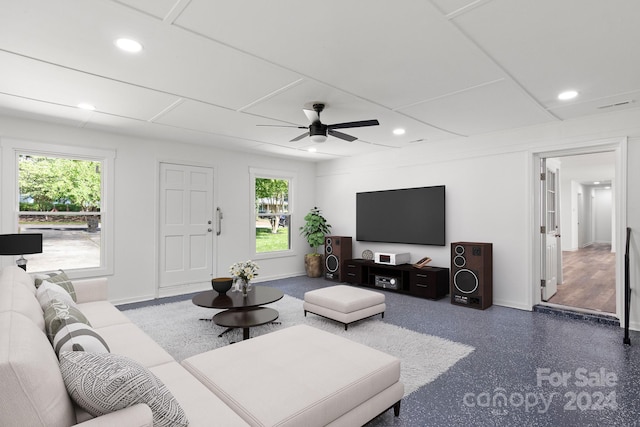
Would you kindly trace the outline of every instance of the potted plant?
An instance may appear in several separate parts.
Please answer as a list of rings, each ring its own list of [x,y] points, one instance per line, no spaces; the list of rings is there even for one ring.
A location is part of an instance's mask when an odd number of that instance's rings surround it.
[[[305,222],[304,226],[300,227],[300,231],[307,241],[311,248],[313,248],[313,252],[305,255],[305,269],[308,277],[321,277],[323,270],[323,258],[322,254],[318,253],[318,247],[324,244],[325,235],[330,232],[331,226],[322,215],[320,210],[314,206],[304,218]]]

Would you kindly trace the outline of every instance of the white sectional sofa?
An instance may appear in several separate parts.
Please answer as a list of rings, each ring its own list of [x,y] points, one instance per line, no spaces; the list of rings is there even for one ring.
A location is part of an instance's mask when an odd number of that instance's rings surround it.
[[[399,381],[400,361],[396,358],[331,334],[303,325],[292,327],[195,356],[179,363],[107,300],[107,279],[92,279],[73,282],[77,307],[110,353],[91,353],[90,351],[60,352],[60,362],[46,333],[45,315],[38,299],[33,277],[17,267],[0,269],[0,426],[159,426],[157,404],[166,405],[170,397],[177,410],[167,416],[176,416],[180,422],[186,418],[189,426],[360,426],[393,406],[397,416],[404,389]],[[157,388],[169,391],[150,403],[136,403],[135,398],[130,405],[96,417],[83,409],[69,395],[65,381],[70,382],[70,376],[89,381],[77,371],[82,370],[76,359],[86,360],[123,357],[159,381]],[[81,373],[87,377],[99,377],[90,393],[102,393],[119,402],[130,398],[121,396],[113,384],[120,385],[120,378],[99,390],[112,373],[109,369],[87,369]],[[180,425],[163,419],[165,425]]]

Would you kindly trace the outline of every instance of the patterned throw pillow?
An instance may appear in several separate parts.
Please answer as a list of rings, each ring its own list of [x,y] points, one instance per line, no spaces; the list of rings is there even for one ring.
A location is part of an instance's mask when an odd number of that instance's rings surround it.
[[[94,328],[86,324],[70,320],[69,322],[65,322],[55,335],[52,343],[55,353],[59,356],[61,352],[68,351],[83,351],[95,353],[108,353],[110,350],[107,344]]]
[[[56,334],[67,324],[77,322],[91,326],[87,318],[76,308],[58,299],[52,299],[49,305],[45,308],[44,312],[45,330],[50,341],[53,343]]]
[[[108,353],[104,354],[89,353],[80,351],[60,353],[60,368],[65,385],[69,394],[76,404],[94,416],[98,416],[128,407],[140,403],[145,403],[152,409],[154,426],[167,427],[188,426],[188,421],[184,412],[167,387],[151,372],[136,362],[123,356]]]
[[[64,271],[60,270],[56,273],[51,273],[47,274],[48,278],[46,277],[36,277],[34,281],[36,288],[39,288],[43,282],[45,280],[58,285],[65,289],[71,296],[74,302],[78,302],[77,301],[75,290],[71,281],[68,277]]]
[[[71,306],[75,307],[76,306],[75,302],[69,293],[62,287],[54,283],[49,282],[48,280],[44,280],[41,284],[36,291],[36,297],[41,306],[44,311],[49,304],[52,299],[57,299],[66,303]]]

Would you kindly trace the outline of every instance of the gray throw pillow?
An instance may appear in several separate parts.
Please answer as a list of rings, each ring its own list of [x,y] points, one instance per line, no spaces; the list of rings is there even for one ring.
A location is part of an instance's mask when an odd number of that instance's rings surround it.
[[[39,288],[44,280],[54,283],[60,286],[66,290],[71,296],[74,302],[78,302],[77,301],[75,290],[73,284],[64,271],[60,270],[56,273],[48,273],[46,278],[40,277],[36,277],[35,281],[34,281],[36,288]]]
[[[66,289],[59,285],[48,281],[49,280],[43,280],[41,284],[36,291],[36,297],[41,306],[44,311],[49,304],[52,299],[57,299],[66,303],[70,306],[76,306],[75,302],[71,296],[66,290]]]
[[[63,301],[54,298],[50,301],[49,305],[45,308],[44,312],[45,330],[50,341],[53,343],[54,338],[61,328],[70,323],[79,322],[91,326],[91,325],[87,318],[82,314],[78,308],[71,306]]]
[[[103,354],[75,351],[60,353],[60,368],[65,385],[69,394],[76,404],[95,417],[125,408],[140,403],[148,404],[153,414],[153,426],[166,427],[188,426],[188,421],[184,412],[167,387],[151,372],[136,362],[126,357],[109,353]]]
[[[64,323],[55,335],[52,343],[55,353],[59,356],[61,352],[68,351],[83,351],[95,353],[108,353],[110,350],[106,342],[98,333],[95,329],[88,325],[83,323],[77,322],[71,320]]]

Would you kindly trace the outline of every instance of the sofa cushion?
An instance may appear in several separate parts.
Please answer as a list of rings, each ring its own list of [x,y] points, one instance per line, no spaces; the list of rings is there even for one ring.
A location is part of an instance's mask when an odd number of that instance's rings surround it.
[[[68,395],[59,370],[58,361],[45,334],[28,319],[19,313],[6,312],[0,314],[0,425],[4,427],[14,426],[19,427],[30,426],[70,426],[76,423],[73,405]]]
[[[74,401],[92,415],[98,416],[131,406],[140,403],[145,403],[150,407],[153,414],[154,426],[169,427],[188,426],[188,421],[183,410],[166,386],[151,372],[136,362],[123,356],[112,354],[99,354],[75,351],[60,353],[60,370],[66,387],[69,394]]]
[[[27,289],[33,294],[35,294],[35,290],[33,277],[24,270],[16,265],[4,267],[0,272],[0,283],[7,281],[14,284],[19,284],[23,286]]]
[[[36,288],[40,287],[44,280],[54,283],[62,287],[70,294],[74,301],[77,301],[75,290],[73,284],[64,271],[60,270],[55,273],[50,273],[43,276],[38,276],[34,281]]]
[[[127,324],[132,322],[124,314],[108,301],[96,301],[77,304],[77,308],[81,311],[90,322],[93,327],[98,328],[119,324]]]
[[[74,300],[64,287],[62,287],[45,279],[36,290],[36,297],[43,311],[44,311],[53,299],[57,299],[66,303],[71,306],[77,306]]]
[[[106,342],[95,329],[88,325],[83,323],[71,321],[72,322],[65,322],[63,327],[61,327],[55,335],[52,343],[54,350],[57,356],[64,351],[83,351],[97,353],[107,353],[110,351]]]
[[[35,289],[32,283],[29,287],[17,282],[20,280],[13,280],[21,274],[14,272],[17,270],[24,271],[17,267],[8,267],[0,270],[0,312],[7,312],[12,311],[22,314],[28,318],[42,331],[44,331],[43,311],[34,295]]]
[[[249,425],[244,420],[212,392],[208,389],[176,361],[149,368],[170,390],[172,394],[178,401],[188,417],[191,426],[217,426],[232,427]]]
[[[138,363],[147,368],[174,361],[173,357],[140,328],[131,322],[127,324],[120,324],[96,329],[108,344],[112,353],[122,355],[134,360]]]
[[[50,341],[53,343],[55,335],[66,325],[77,322],[86,324],[91,326],[89,322],[83,314],[76,307],[70,306],[66,303],[57,299],[53,299],[44,311],[45,330]]]

